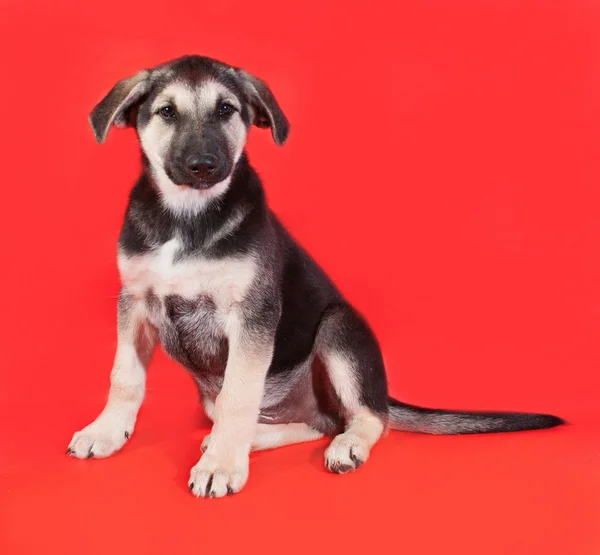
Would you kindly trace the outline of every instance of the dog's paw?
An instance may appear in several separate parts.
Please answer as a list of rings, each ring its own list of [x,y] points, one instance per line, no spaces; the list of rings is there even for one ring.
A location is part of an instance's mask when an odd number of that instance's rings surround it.
[[[243,487],[248,479],[249,469],[249,461],[247,455],[231,459],[219,457],[205,453],[197,464],[191,469],[190,478],[188,483],[190,491],[197,497],[221,497],[239,492]]]
[[[360,466],[368,459],[370,450],[368,445],[364,440],[352,433],[346,432],[335,437],[325,452],[325,463],[328,470],[334,473],[342,474],[356,470]]]
[[[108,419],[100,418],[80,431],[75,433],[66,452],[70,455],[79,459],[100,458],[106,458],[122,448],[129,438],[132,432],[132,427],[128,429],[122,422],[117,422],[113,419]]]

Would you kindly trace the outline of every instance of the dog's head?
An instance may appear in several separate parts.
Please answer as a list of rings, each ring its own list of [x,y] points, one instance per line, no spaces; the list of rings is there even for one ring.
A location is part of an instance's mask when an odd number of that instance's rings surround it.
[[[274,141],[279,145],[283,145],[289,133],[289,123],[268,86],[261,80],[242,70],[205,57],[187,56],[139,73],[117,83],[109,93],[91,112],[90,121],[98,143],[104,142],[112,125],[123,127],[131,126],[136,128],[141,146],[153,175],[164,193],[173,188],[205,191],[228,181],[243,151],[251,125],[271,129]]]

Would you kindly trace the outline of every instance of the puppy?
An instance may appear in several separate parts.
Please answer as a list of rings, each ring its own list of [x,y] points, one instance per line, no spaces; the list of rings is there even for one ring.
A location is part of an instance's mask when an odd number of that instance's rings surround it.
[[[198,385],[203,406],[214,427],[203,443],[203,455],[191,471],[188,487],[195,496],[220,497],[240,491],[248,479],[249,452],[334,436],[325,453],[325,465],[332,473],[352,472],[367,460],[371,450],[387,428],[436,434],[485,433],[549,428],[564,422],[552,415],[513,413],[463,413],[414,407],[389,398],[383,360],[377,340],[363,317],[348,303],[328,277],[293,238],[267,206],[261,181],[243,152],[251,125],[270,129],[275,143],[283,146],[289,134],[289,123],[266,83],[241,69],[205,57],[186,56],[120,81],[93,110],[89,119],[98,143],[104,142],[111,126],[135,127],[141,144],[143,170],[132,191],[119,239],[118,264],[122,285],[118,303],[118,343],[107,404],[95,421],[74,435],[67,452],[77,458],[107,457],[119,450],[131,436],[145,391],[146,369],[157,341],[191,373]]]

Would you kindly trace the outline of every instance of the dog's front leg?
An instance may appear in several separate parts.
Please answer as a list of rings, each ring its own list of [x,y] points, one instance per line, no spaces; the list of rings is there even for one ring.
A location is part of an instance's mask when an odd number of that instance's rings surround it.
[[[119,297],[118,310],[118,344],[111,376],[111,384],[108,400],[105,407],[96,420],[82,430],[75,433],[66,452],[78,458],[105,458],[119,450],[129,438],[133,431],[138,412],[145,394],[146,368],[151,357],[156,340],[155,329],[147,322],[144,301],[134,299],[122,292]]]
[[[273,335],[266,333],[259,334],[245,329],[237,323],[229,337],[229,352],[222,389],[215,402],[214,421],[210,444],[198,463],[192,468],[189,483],[190,490],[197,496],[208,497],[220,497],[240,491],[247,481],[249,469],[249,455],[256,428],[260,405],[263,395],[265,379],[273,356]]]

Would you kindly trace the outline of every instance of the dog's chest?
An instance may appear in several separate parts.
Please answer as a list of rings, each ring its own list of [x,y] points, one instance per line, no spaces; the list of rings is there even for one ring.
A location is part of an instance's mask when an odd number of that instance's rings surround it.
[[[180,256],[182,247],[180,240],[173,239],[144,255],[127,256],[120,253],[118,259],[119,270],[123,286],[129,294],[140,299],[146,296],[149,292],[162,299],[172,294],[190,300],[202,295],[210,297],[219,308],[226,308],[243,300],[254,279],[255,267],[253,259],[249,256],[238,258],[211,259],[200,256]]]
[[[130,256],[120,253],[118,259],[119,270],[123,287],[128,294],[146,304],[148,318],[158,330],[162,343],[169,354],[191,369],[196,369],[205,359],[222,356],[223,343],[233,322],[239,315],[235,309],[246,298],[255,278],[255,263],[251,257],[211,259],[200,256],[181,256],[181,243],[175,238],[146,254]]]

